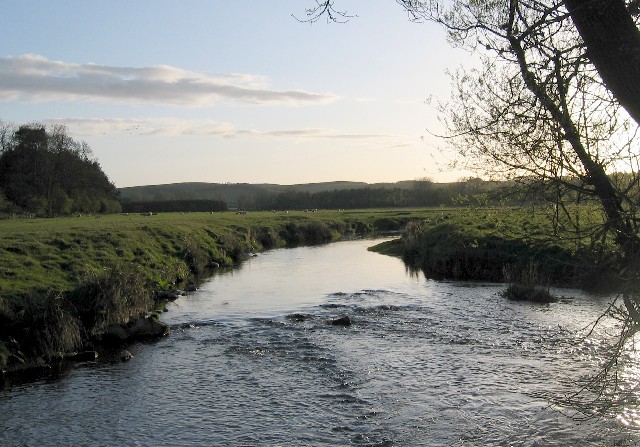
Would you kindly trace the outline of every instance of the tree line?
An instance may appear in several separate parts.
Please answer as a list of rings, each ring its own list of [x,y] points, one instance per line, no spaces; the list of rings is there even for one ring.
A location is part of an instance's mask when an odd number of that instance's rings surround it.
[[[256,197],[253,202],[245,198],[241,202],[248,210],[252,207],[263,210],[314,209],[343,209],[376,208],[431,207],[445,205],[455,205],[459,203],[459,199],[479,192],[478,188],[473,188],[465,182],[454,183],[443,185],[425,181],[415,183],[413,188],[358,188],[316,192],[298,191],[289,191],[278,193],[266,193]]]
[[[24,212],[42,216],[66,215],[72,213],[106,213],[119,212],[121,208],[116,189],[93,156],[89,147],[85,142],[77,142],[70,137],[63,126],[46,127],[38,124],[22,125],[18,127],[0,121],[0,211],[9,212]]]
[[[167,212],[219,212],[228,210],[227,203],[223,200],[218,200],[195,199],[191,200],[173,200],[151,201],[138,201],[134,202],[126,201],[122,201],[122,211],[126,213],[145,213],[150,212],[154,213]]]
[[[235,194],[226,194],[215,188],[220,185],[207,185],[218,191],[212,199],[198,198],[198,194],[207,189],[200,184],[194,185],[185,184],[152,186],[146,187],[146,198],[141,198],[143,194],[129,194],[121,198],[123,212],[193,212],[222,211],[227,209],[254,210],[354,209],[375,208],[410,208],[448,206],[509,205],[536,204],[548,201],[548,187],[542,182],[535,184],[529,181],[524,189],[520,182],[505,182],[487,181],[477,178],[462,179],[456,182],[446,183],[436,183],[427,178],[401,182],[392,187],[386,184],[378,186],[358,187],[345,187],[341,184],[335,189],[315,191],[309,190],[306,184],[291,189],[287,188],[279,191],[274,188],[263,189],[258,185],[250,185],[242,191],[231,191]]]

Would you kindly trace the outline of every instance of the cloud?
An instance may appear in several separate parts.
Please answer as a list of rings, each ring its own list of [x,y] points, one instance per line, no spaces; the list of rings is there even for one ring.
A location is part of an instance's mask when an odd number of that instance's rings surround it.
[[[208,120],[196,121],[180,120],[169,118],[147,119],[93,118],[72,118],[70,119],[55,119],[45,120],[43,124],[62,125],[67,127],[72,135],[85,138],[89,137],[110,136],[127,134],[131,135],[154,136],[158,135],[167,136],[176,136],[193,135],[210,136],[233,137],[238,131],[229,123]]]
[[[235,102],[262,105],[293,105],[320,104],[338,100],[338,96],[297,90],[281,91],[270,89],[266,78],[247,74],[217,74],[194,72],[167,65],[158,65],[146,67],[119,67],[94,64],[76,64],[59,61],[51,61],[43,56],[29,54],[16,57],[0,57],[0,100],[41,102],[46,101],[103,101],[121,103],[151,103],[184,106],[210,106],[223,102]]]
[[[185,120],[169,118],[141,119],[99,118],[70,118],[45,120],[43,124],[65,125],[69,130],[70,134],[83,138],[129,134],[133,135],[164,136],[183,136],[187,135],[214,136],[225,138],[238,138],[242,137],[259,138],[305,139],[322,139],[367,140],[394,139],[399,137],[391,135],[352,133],[339,132],[333,129],[319,128],[309,128],[267,131],[252,129],[239,129],[230,123],[211,120]]]

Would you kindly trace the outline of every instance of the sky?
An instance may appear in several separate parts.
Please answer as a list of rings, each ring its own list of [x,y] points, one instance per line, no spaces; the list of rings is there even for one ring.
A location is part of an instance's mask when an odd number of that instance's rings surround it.
[[[452,170],[447,163],[454,157],[433,134],[440,131],[436,103],[449,99],[450,85],[446,70],[454,70],[471,56],[448,45],[444,31],[435,24],[410,22],[405,11],[392,0],[336,0],[336,7],[353,15],[346,23],[304,23],[305,9],[314,6],[316,0],[111,0],[107,2],[95,0],[7,0],[0,16],[0,120],[18,125],[28,123],[63,124],[74,139],[87,142],[108,177],[118,187],[186,182],[291,184],[336,181],[392,182],[427,177],[436,181],[452,181],[469,174]]]

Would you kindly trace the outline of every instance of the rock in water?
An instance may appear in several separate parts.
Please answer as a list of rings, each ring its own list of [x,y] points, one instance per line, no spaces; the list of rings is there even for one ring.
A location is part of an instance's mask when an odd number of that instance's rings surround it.
[[[342,316],[331,321],[331,324],[335,326],[349,326],[353,323],[352,322],[349,316]]]
[[[91,350],[70,354],[66,357],[66,359],[77,362],[91,362],[96,360],[98,356],[98,352]]]
[[[130,338],[136,339],[150,337],[155,337],[167,335],[169,332],[169,326],[162,322],[154,318],[147,318],[149,317],[136,320],[129,328],[130,334]]]
[[[155,318],[148,317],[144,317],[131,322],[126,325],[118,324],[113,324],[107,327],[105,331],[100,337],[103,342],[120,343],[129,341],[133,341],[141,339],[157,337],[168,335],[170,331],[169,326]]]

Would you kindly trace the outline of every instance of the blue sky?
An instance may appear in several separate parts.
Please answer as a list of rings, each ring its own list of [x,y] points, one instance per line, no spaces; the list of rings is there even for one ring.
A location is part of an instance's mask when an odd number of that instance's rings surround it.
[[[463,51],[450,48],[442,31],[437,25],[409,23],[406,13],[392,0],[339,0],[337,5],[358,16],[341,25],[320,21],[312,25],[298,22],[292,15],[302,18],[315,0],[231,0],[76,1],[12,0],[4,3],[0,26],[0,120],[17,124],[34,122],[65,124],[72,137],[88,142],[108,177],[119,187],[192,181],[294,184],[338,180],[377,182],[407,180],[428,176],[437,181],[452,181],[465,174],[447,169],[446,161],[451,155],[441,152],[442,143],[425,131],[439,131],[435,107],[424,102],[429,97],[446,101],[449,96],[449,82],[444,70],[454,69],[469,58]]]

